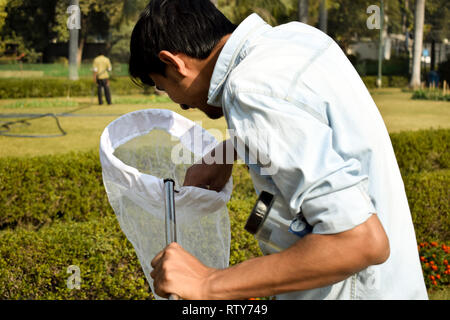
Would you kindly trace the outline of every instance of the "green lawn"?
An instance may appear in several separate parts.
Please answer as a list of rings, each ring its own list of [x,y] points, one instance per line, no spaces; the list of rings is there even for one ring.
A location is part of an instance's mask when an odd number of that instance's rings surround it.
[[[45,64],[24,64],[17,63],[13,64],[0,64],[0,78],[17,77],[25,76],[34,77],[32,76],[39,77],[68,77],[68,69],[67,65],[61,63]],[[128,76],[128,64],[113,63],[113,75],[118,76]],[[92,76],[92,63],[83,63],[79,68],[79,76],[81,77]]]
[[[226,123],[224,119],[212,120],[204,116],[202,112],[195,110],[184,111],[177,105],[162,97],[157,99],[142,95],[113,97],[116,103],[112,106],[96,106],[96,97],[35,99],[0,100],[0,115],[16,113],[52,113],[59,114],[82,108],[74,113],[78,117],[58,117],[62,128],[67,132],[67,136],[45,139],[13,138],[0,136],[0,157],[11,156],[29,156],[65,153],[72,151],[79,151],[98,150],[100,136],[105,127],[112,121],[121,115],[133,111],[148,108],[160,108],[173,110],[194,121],[199,122],[217,138],[220,139],[226,135]],[[371,91],[375,101],[384,119],[389,132],[435,128],[446,128],[450,126],[450,102],[415,100],[410,99],[411,93],[403,92],[399,89],[380,89]],[[49,117],[38,120],[29,121],[29,125],[14,126],[10,127],[10,133],[49,134],[55,134],[59,133],[55,120]],[[0,123],[12,120],[10,119],[0,118]]]
[[[216,138],[220,138],[220,134],[215,134],[213,129],[220,130],[221,135],[225,134],[226,123],[224,119],[216,120],[207,119],[200,111],[194,110],[184,111],[177,105],[165,99],[157,99],[160,101],[151,101],[150,97],[140,96],[113,97],[116,103],[111,106],[98,106],[94,98],[75,98],[68,100],[64,98],[40,99],[0,100],[0,115],[10,114],[49,113],[62,114],[76,109],[83,108],[73,113],[77,117],[58,117],[61,127],[67,132],[66,136],[45,139],[15,138],[0,136],[0,157],[11,156],[30,156],[66,153],[72,151],[79,151],[98,150],[100,136],[105,127],[112,121],[125,113],[148,108],[157,108],[173,110],[186,117],[198,122],[206,129],[210,129]],[[29,125],[21,125],[11,126],[9,133],[22,134],[58,134],[59,130],[54,119],[50,117],[29,121]],[[14,119],[0,118],[0,123]],[[57,107],[51,107],[52,102]],[[21,104],[28,107],[21,108]]]
[[[434,128],[448,128],[450,125],[450,103],[445,101],[415,100],[411,100],[412,92],[404,92],[400,89],[394,88],[385,89],[371,90],[372,95],[383,117],[389,132],[393,132]]]

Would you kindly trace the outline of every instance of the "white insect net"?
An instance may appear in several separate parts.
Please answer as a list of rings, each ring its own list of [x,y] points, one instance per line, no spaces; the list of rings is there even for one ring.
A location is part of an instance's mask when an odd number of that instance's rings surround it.
[[[149,109],[134,112],[124,115],[108,125],[101,136],[100,147],[100,158],[102,166],[103,180],[109,201],[116,214],[121,228],[134,248],[148,282],[154,293],[153,282],[150,276],[152,269],[150,263],[154,256],[165,247],[165,200],[163,179],[170,178],[175,181],[175,201],[177,236],[177,242],[206,265],[215,268],[226,268],[229,263],[230,235],[230,225],[226,204],[230,197],[232,189],[231,177],[221,193],[194,187],[182,187],[187,169],[215,146],[217,142],[212,135],[195,123],[169,110]]]

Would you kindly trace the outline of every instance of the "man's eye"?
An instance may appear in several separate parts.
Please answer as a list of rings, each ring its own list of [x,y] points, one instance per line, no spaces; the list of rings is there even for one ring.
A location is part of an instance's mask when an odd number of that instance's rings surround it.
[[[164,89],[157,86],[156,85],[156,89],[160,91],[164,91]]]

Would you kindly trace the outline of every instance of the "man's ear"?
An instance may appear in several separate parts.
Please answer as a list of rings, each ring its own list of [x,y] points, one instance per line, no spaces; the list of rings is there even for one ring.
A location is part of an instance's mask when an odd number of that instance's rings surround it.
[[[159,59],[169,67],[172,67],[178,72],[182,75],[185,76],[187,75],[187,70],[185,61],[182,59],[181,55],[177,54],[174,54],[168,51],[164,50],[161,50],[158,55]]]

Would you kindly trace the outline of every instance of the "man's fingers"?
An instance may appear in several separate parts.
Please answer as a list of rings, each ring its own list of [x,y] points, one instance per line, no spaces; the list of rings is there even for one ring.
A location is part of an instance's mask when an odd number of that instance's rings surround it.
[[[164,254],[165,250],[165,249],[161,251],[155,256],[151,262],[151,267],[154,268],[155,268]]]
[[[170,256],[173,251],[178,249],[182,247],[178,244],[179,243],[174,242],[170,244],[156,255],[152,260],[151,263],[150,262],[152,268],[154,269],[159,265],[161,264],[165,255],[167,255],[167,251]]]
[[[170,289],[173,285],[173,281],[170,280],[171,276],[168,260],[173,259],[176,250],[179,250],[180,246],[176,243],[170,244],[163,250],[156,255],[151,262],[153,269],[150,274],[151,278],[154,280],[153,284],[155,292],[159,297],[168,298],[171,293]]]

